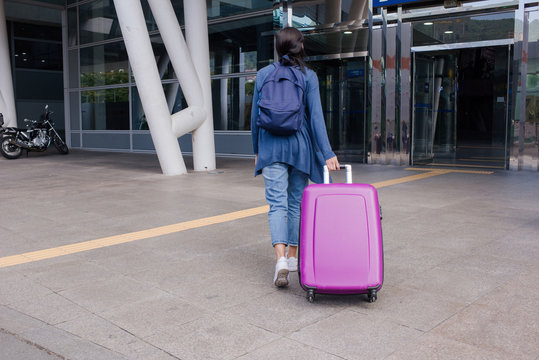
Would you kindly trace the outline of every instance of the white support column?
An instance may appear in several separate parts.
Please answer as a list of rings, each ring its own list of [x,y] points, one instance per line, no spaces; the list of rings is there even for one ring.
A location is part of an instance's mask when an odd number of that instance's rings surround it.
[[[11,127],[16,127],[17,125],[16,109],[15,104],[14,90],[11,69],[9,46],[7,34],[7,26],[4,8],[4,0],[0,0],[0,111],[3,115],[5,124],[4,126]]]
[[[151,9],[159,29],[164,43],[184,96],[189,107],[178,112],[172,115],[172,126],[175,136],[179,137],[198,128],[206,118],[203,93],[200,81],[187,45],[182,35],[181,29],[170,0],[148,0]],[[208,65],[209,63],[209,51],[208,53]]]
[[[198,171],[213,170],[216,168],[214,135],[210,71],[208,30],[206,1],[194,0],[184,0],[185,26],[186,38],[187,44],[191,54],[202,89],[206,117],[201,126],[192,133],[194,170]]]
[[[142,104],[147,118],[152,138],[162,170],[165,175],[177,175],[187,173],[176,136],[172,133],[171,119],[154,56],[141,5],[139,1],[114,0],[115,6],[124,40]]]

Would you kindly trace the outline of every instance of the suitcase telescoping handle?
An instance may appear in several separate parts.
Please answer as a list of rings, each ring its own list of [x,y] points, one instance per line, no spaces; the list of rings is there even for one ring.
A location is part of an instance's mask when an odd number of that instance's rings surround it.
[[[345,164],[347,165],[340,165],[340,169],[346,169],[346,183],[351,184],[352,182],[352,176],[351,165],[349,164]],[[329,171],[326,164],[325,166],[324,164],[324,184],[329,184]]]

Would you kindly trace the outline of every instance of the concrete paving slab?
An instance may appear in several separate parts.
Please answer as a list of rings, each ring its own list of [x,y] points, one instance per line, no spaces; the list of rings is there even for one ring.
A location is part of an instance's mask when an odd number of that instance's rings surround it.
[[[324,351],[319,350],[285,338],[282,338],[259,348],[247,354],[236,358],[239,360],[264,360],[287,359],[298,359],[321,360],[337,360],[342,359],[342,357],[336,356]]]
[[[469,271],[457,269],[453,271],[449,271],[441,268],[434,268],[426,272],[421,273],[402,282],[399,286],[425,291],[450,297],[455,299],[460,302],[464,302],[469,304],[475,301],[482,296],[494,290],[504,282],[507,278],[501,279],[492,275],[488,275],[481,271]]]
[[[63,262],[53,262],[39,267],[38,265],[30,270],[19,270],[33,281],[53,291],[58,292],[79,287],[87,283],[102,280],[106,280],[110,278],[110,271],[103,267],[86,261],[81,261],[80,258],[69,255],[60,260]]]
[[[165,294],[163,291],[150,286],[146,286],[142,283],[120,275],[113,277],[109,280],[89,282],[81,285],[77,287],[59,292],[59,294],[76,304],[95,313],[102,313],[111,309],[144,299]]]
[[[463,359],[486,360],[498,360],[515,359],[519,357],[513,354],[485,349],[449,339],[431,333],[427,333],[405,347],[397,351],[384,359],[387,360],[448,360]]]
[[[6,269],[0,269],[0,277],[2,280],[2,286],[0,286],[0,304],[7,305],[35,297],[39,297],[45,295],[54,293],[50,288],[41,285],[37,282],[17,272]]]
[[[36,344],[56,354],[59,354],[67,359],[80,360],[93,360],[97,359],[108,360],[124,360],[128,358],[121,354],[112,350],[106,348],[99,344],[94,343],[87,339],[83,339],[70,333],[53,326],[46,325],[42,327],[24,332],[20,336],[30,342]]]
[[[346,359],[383,359],[404,345],[421,336],[423,332],[389,321],[369,315],[360,314],[349,310],[344,310],[328,318],[322,320],[312,325],[307,326],[290,335],[291,339],[314,348],[323,350]]]
[[[9,305],[11,308],[28,315],[45,323],[51,325],[55,325],[81,317],[90,314],[87,310],[81,307],[58,294],[53,293],[43,296],[32,296],[20,301],[15,302]]]
[[[431,333],[491,351],[501,353],[512,354],[507,358],[532,359],[536,359],[539,355],[538,341],[539,337],[539,318],[537,314],[538,301],[531,302],[526,298],[522,298],[505,293],[499,293],[489,294],[476,303],[471,305],[467,308],[442,324]]]
[[[315,324],[319,321],[329,318],[345,308],[345,306],[342,302],[320,297],[320,301],[315,304],[308,304],[305,297],[295,296],[290,296],[286,290],[280,290],[259,297],[254,301],[235,306],[221,312],[236,318],[241,318],[253,325],[270,331],[280,335],[288,335],[309,325]]]
[[[22,340],[15,335],[6,333],[0,330],[0,358],[5,359],[21,359],[44,360],[60,360],[64,358],[33,344],[28,344],[26,341]]]
[[[193,279],[193,281],[182,283],[170,291],[185,301],[189,302],[210,311],[222,311],[234,306],[241,306],[257,298],[270,294],[276,290],[270,287],[243,277],[238,280],[238,275],[224,274],[219,274],[200,281]],[[238,286],[239,281],[243,284]]]
[[[101,317],[139,338],[144,338],[152,336],[160,332],[165,331],[170,328],[174,328],[208,315],[211,313],[206,311],[198,304],[194,305],[170,294],[163,295],[154,297],[131,303],[126,304],[120,307],[112,309],[101,314]]]
[[[349,310],[358,312],[379,318],[383,318],[420,331],[427,332],[442,323],[467,307],[466,303],[460,302],[457,296],[451,297],[420,290],[390,286],[384,286],[376,303],[369,303],[365,301],[358,301],[354,306],[350,306]]]
[[[69,321],[62,323],[58,327],[69,333],[88,340],[93,343],[98,344],[112,351],[122,354],[129,359],[137,359],[160,358],[164,359],[167,358],[172,359],[174,358],[161,350],[149,344],[145,341],[111,322],[98,316],[89,313],[88,315]]]
[[[217,314],[212,314],[157,335],[144,339],[150,343],[165,350],[171,354],[183,360],[234,359],[277,340],[281,336],[249,324],[241,319]]]
[[[13,309],[7,306],[0,305],[0,328],[6,332],[12,334],[19,335],[27,331],[46,326],[44,322],[37,319],[26,314]]]
[[[131,273],[144,271],[144,270],[158,266],[160,264],[172,262],[176,259],[171,256],[163,254],[159,254],[137,247],[136,244],[129,243],[116,246],[101,248],[88,251],[77,254],[78,257],[85,259],[90,263],[106,269],[110,272],[118,274],[127,275]]]

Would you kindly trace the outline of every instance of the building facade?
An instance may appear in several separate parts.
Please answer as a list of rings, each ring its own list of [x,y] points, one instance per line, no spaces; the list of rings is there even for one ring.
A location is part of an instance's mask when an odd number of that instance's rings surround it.
[[[251,157],[250,112],[256,71],[276,60],[273,35],[280,27],[293,26],[304,32],[308,60],[319,76],[322,102],[331,144],[341,160],[377,164],[476,167],[539,171],[539,98],[538,70],[539,58],[539,7],[537,1],[513,0],[456,1],[392,0],[280,0],[207,0],[206,4],[208,28],[215,154],[222,156]],[[22,119],[36,117],[45,103],[53,110],[70,146],[89,150],[151,152],[155,149],[130,63],[113,0],[60,0],[32,1],[3,0],[18,123],[22,126]],[[140,0],[169,111],[173,113],[185,107],[186,102],[155,20],[146,0]],[[186,15],[182,0],[171,0],[177,20],[183,25]],[[178,138],[183,154],[192,153],[191,134]]]

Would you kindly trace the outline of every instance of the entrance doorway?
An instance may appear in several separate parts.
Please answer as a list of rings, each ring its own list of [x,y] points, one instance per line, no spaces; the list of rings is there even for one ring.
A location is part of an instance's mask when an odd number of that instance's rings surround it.
[[[366,156],[366,108],[366,60],[364,56],[347,59],[338,59],[318,61],[310,61],[308,65],[315,70],[318,76],[321,101],[329,139],[333,150],[341,161],[358,162],[366,162]]]
[[[481,168],[505,168],[507,159],[505,154],[508,100],[509,49],[505,46],[460,49],[423,53],[414,53],[413,128],[412,165],[476,167]]]

